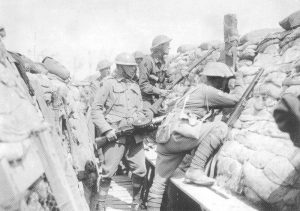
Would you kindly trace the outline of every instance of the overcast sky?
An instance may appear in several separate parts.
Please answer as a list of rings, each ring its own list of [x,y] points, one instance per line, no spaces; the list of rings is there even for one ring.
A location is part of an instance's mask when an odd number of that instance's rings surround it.
[[[0,0],[0,25],[5,27],[7,35],[4,41],[7,49],[20,52],[37,61],[41,60],[43,56],[54,56],[73,72],[73,77],[80,78],[92,73],[95,69],[97,61],[104,58],[113,60],[116,54],[123,51],[132,52],[136,50],[141,50],[148,54],[153,37],[159,34],[165,34],[174,39],[171,44],[172,52],[176,52],[178,46],[185,43],[197,44],[209,40],[223,40],[223,18],[226,13],[236,13],[238,20],[238,30],[241,35],[252,30],[263,28],[274,28],[279,27],[278,22],[293,12],[300,9],[300,0],[177,0],[57,0]]]

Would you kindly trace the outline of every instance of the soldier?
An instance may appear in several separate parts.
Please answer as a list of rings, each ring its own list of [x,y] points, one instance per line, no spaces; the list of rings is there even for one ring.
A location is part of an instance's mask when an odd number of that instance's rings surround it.
[[[114,76],[111,76],[105,79],[100,83],[100,87],[97,91],[92,109],[92,118],[95,125],[99,130],[101,134],[107,137],[108,142],[102,149],[104,155],[104,159],[102,176],[100,180],[100,185],[98,210],[105,210],[105,201],[110,185],[112,177],[116,171],[119,163],[124,155],[132,174],[133,194],[132,210],[137,210],[139,206],[140,190],[146,170],[145,169],[145,158],[142,139],[135,135],[133,136],[116,138],[116,129],[123,126],[129,125],[137,119],[145,116],[146,111],[142,109],[143,104],[139,86],[133,79],[136,75],[137,65],[133,56],[127,53],[121,53],[116,58],[115,62],[117,66]]]
[[[140,65],[141,62],[143,61],[144,55],[142,52],[138,51],[134,52],[134,57],[137,64]]]
[[[154,98],[161,96],[165,96],[170,92],[165,89],[165,85],[167,76],[166,72],[167,68],[167,65],[164,57],[169,54],[170,44],[171,39],[164,35],[158,35],[153,39],[152,44],[151,51],[151,55],[145,56],[143,60],[139,66],[140,73],[139,74],[139,84],[141,89],[143,100],[147,102],[146,104],[149,106],[154,103]]]
[[[234,106],[238,101],[242,95],[243,90],[242,85],[242,80],[237,76],[233,95],[223,92],[226,82],[233,74],[225,64],[221,63],[209,63],[204,69],[201,76],[204,76],[204,83],[198,85],[190,90],[177,102],[177,106],[168,115],[165,121],[159,128],[157,136],[157,155],[154,181],[149,193],[148,202],[148,210],[159,210],[161,205],[162,197],[165,189],[166,183],[181,162],[185,155],[193,149],[197,148],[196,152],[192,160],[190,168],[186,171],[186,181],[203,185],[212,185],[214,180],[205,175],[204,170],[210,156],[213,152],[221,146],[227,134],[228,129],[226,124],[222,122],[207,122],[202,124],[198,122],[195,126],[192,126],[197,119],[201,119],[209,113],[209,109],[215,107],[223,107]],[[188,123],[180,125],[182,119],[186,119]],[[180,126],[182,127],[180,131]]]

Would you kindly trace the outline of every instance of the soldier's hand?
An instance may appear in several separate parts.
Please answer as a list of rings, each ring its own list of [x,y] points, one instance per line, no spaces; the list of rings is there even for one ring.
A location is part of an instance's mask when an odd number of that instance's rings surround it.
[[[110,141],[116,141],[117,139],[117,137],[114,129],[107,131],[105,135],[109,142]]]
[[[171,91],[172,90],[165,90],[161,89],[160,92],[160,96],[166,97]]]

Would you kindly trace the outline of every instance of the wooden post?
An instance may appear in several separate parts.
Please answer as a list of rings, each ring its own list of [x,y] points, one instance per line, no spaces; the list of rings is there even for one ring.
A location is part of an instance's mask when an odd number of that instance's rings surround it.
[[[38,152],[41,158],[45,171],[48,180],[56,200],[59,208],[63,211],[80,211],[76,203],[72,192],[70,186],[69,188],[68,182],[65,176],[65,173],[63,169],[62,164],[56,152],[56,149],[53,142],[52,137],[48,130],[37,134],[38,138],[36,138],[36,143],[38,148]]]
[[[236,70],[237,54],[237,49],[239,37],[237,27],[237,19],[235,14],[226,14],[224,17],[224,32],[225,52],[225,64],[227,65],[234,71]]]
[[[54,194],[56,200],[61,210],[66,211],[89,210],[88,206],[84,198],[80,193],[78,186],[78,181],[75,172],[66,157],[61,144],[61,139],[54,128],[52,131],[49,131],[38,134],[39,138],[37,140],[38,151],[44,166],[46,175]],[[42,96],[42,93],[40,89],[40,86],[36,80],[32,84],[34,88],[36,96],[37,101],[41,111],[46,121],[55,127],[55,120],[53,111],[47,106],[45,101]]]

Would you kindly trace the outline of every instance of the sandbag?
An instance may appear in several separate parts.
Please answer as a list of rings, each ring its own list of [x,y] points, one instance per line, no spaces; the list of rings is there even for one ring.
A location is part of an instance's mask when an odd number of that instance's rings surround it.
[[[276,184],[283,186],[290,186],[294,185],[297,180],[298,180],[299,176],[296,171],[292,164],[285,158],[278,156],[276,156],[268,163],[264,169],[264,175],[271,181]]]
[[[300,38],[300,28],[296,28],[298,29],[293,30],[291,34],[287,35],[280,44],[280,47],[282,47],[287,44],[297,39],[298,38]]]
[[[296,61],[300,59],[300,46],[294,46],[289,48],[284,52],[284,53],[282,57],[282,63],[290,63]]]
[[[290,30],[299,26],[300,26],[300,10],[298,11],[297,11],[293,13],[279,22],[279,24],[282,28],[286,30]]]
[[[243,76],[253,75],[257,74],[257,71],[258,73],[260,67],[258,66],[244,66],[240,68],[239,71],[243,73]]]
[[[53,74],[59,77],[64,80],[68,79],[70,77],[70,73],[64,66],[54,59],[50,57],[45,57],[42,62],[48,71]]]
[[[253,61],[245,59],[241,59],[243,60],[238,61],[238,67],[247,66],[249,66],[253,64]]]
[[[256,52],[255,50],[250,48],[246,48],[243,52],[239,52],[238,55],[239,58],[242,59],[249,60],[253,60],[254,56],[255,58]]]
[[[267,202],[272,203],[280,201],[283,196],[288,192],[288,189],[284,187],[270,181],[264,174],[263,170],[259,169],[257,169],[250,164],[251,163],[246,163],[243,167],[243,171],[245,178],[245,185],[255,191],[257,195],[259,195],[263,200]]]
[[[279,51],[280,47],[279,49],[279,44],[274,44],[267,46],[263,51],[263,53],[273,55],[279,55]]]
[[[281,29],[275,28],[265,28],[267,29],[262,29],[253,31],[248,33],[244,35],[240,38],[240,44],[243,44],[249,41],[249,42],[253,43],[252,44],[261,42],[268,34],[275,33],[281,31]]]
[[[273,40],[268,40],[270,41],[266,42],[258,47],[258,52],[263,53],[268,46],[279,43],[281,41],[278,39],[271,39]]]
[[[193,50],[197,48],[197,46],[192,44],[186,44],[179,46],[177,50],[177,53],[185,53],[191,50]]]
[[[248,48],[255,50],[257,49],[258,45],[250,43],[251,42],[248,42],[242,45],[237,47],[238,52],[239,51],[243,51]]]
[[[206,42],[200,44],[199,48],[201,48],[203,50],[208,50],[212,48],[212,47],[217,48],[221,47],[223,43],[223,42],[217,40],[214,40]]]

